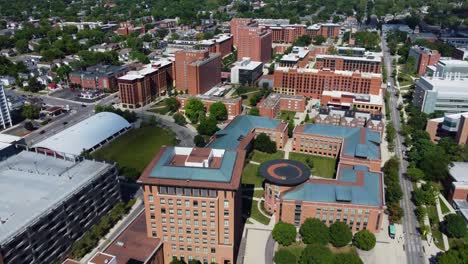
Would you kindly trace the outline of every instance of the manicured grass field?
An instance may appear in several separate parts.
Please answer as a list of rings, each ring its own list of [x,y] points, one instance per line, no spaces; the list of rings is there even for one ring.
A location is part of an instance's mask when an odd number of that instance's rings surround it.
[[[306,154],[298,153],[290,153],[289,155],[289,159],[294,160],[296,160],[302,162],[307,165],[307,161],[306,163],[307,158],[311,159],[313,161],[313,165],[314,167],[311,171],[314,176],[316,176],[326,178],[335,178],[336,168],[337,163],[336,159],[326,157],[316,156]]]
[[[282,111],[278,114],[277,118],[285,121],[286,122],[290,120],[293,120],[294,118],[296,113],[292,111],[288,111],[284,110]]]
[[[255,185],[255,187],[262,187],[263,180],[264,180],[258,173],[259,166],[254,164],[247,164],[244,168],[244,169],[242,176],[241,181],[242,184],[251,185]]]
[[[163,145],[174,145],[175,141],[175,138],[171,131],[166,130],[156,126],[147,126],[137,129],[133,129],[111,142],[107,145],[93,153],[92,156],[98,159],[101,159],[118,162],[119,168],[127,167],[135,169],[141,173],[151,160],[153,158]]]
[[[284,152],[279,150],[275,153],[270,154],[256,150],[254,150],[253,153],[251,160],[257,162],[262,163],[267,161],[270,160],[276,159],[280,159],[284,158]]]
[[[261,213],[258,208],[258,203],[257,201],[243,198],[242,200],[244,213],[248,216],[261,223],[265,225],[269,224],[270,219]]]
[[[439,201],[441,208],[442,214],[445,214],[450,212],[450,210],[446,204],[447,203],[443,202],[440,198]]]

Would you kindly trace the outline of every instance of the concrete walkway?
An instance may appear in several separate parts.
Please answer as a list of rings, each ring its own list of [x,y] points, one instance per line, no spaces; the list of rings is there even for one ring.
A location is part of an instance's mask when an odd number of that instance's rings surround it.
[[[290,138],[289,138],[283,149],[284,153],[285,153],[284,156],[285,159],[289,159],[289,154],[292,149],[292,140],[294,139]]]
[[[440,203],[438,195],[435,200],[436,200],[436,207],[438,215],[439,221],[439,222],[444,220],[444,214],[443,216],[441,208]],[[444,250],[448,250],[449,248],[449,244],[447,236],[443,233],[442,234],[443,242],[444,246]]]
[[[255,161],[250,160],[249,163],[256,165],[260,165],[260,163]]]

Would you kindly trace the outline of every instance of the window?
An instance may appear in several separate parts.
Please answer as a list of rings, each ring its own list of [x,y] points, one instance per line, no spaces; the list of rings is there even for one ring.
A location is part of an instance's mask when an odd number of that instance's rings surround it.
[[[166,235],[164,235],[163,238],[164,241],[168,241],[168,236]]]
[[[208,253],[208,251],[206,247],[203,248],[203,253],[206,254]]]
[[[156,224],[153,222],[152,221],[151,226],[152,228],[156,228]]]
[[[206,217],[206,211],[202,211],[202,217]]]
[[[160,199],[160,204],[165,204],[165,199],[163,198]]]
[[[192,251],[192,247],[191,246],[187,246],[187,251],[190,252]],[[192,258],[193,257],[189,256],[189,260],[192,260]]]
[[[199,221],[198,220],[194,220],[194,226],[198,226],[199,225]]]
[[[161,208],[161,214],[166,214],[166,208]]]
[[[229,238],[224,238],[224,244],[229,244]]]
[[[171,236],[171,241],[176,241],[176,237],[175,236]]]
[[[193,201],[193,207],[198,207],[198,201]]]
[[[183,233],[183,228],[178,228],[178,233]]]
[[[224,225],[225,227],[229,227],[229,220],[224,220]]]
[[[225,228],[224,230],[224,234],[229,234],[229,229]]]
[[[190,207],[190,201],[189,200],[185,200],[185,205],[186,207]]]
[[[190,243],[192,242],[192,238],[191,237],[187,237],[187,243],[191,244]]]
[[[210,221],[210,225],[211,227],[215,227],[215,222],[214,221]]]
[[[210,242],[210,244],[215,244],[215,239],[211,239]]]
[[[154,237],[158,236],[157,235],[156,231],[152,231],[152,236]]]
[[[199,229],[195,229],[194,232],[195,234],[199,234]]]
[[[210,234],[211,236],[215,236],[216,234],[215,230],[210,230]]]
[[[184,251],[184,247],[182,244],[180,247],[179,245],[179,250]],[[183,258],[182,256],[181,259]]]
[[[215,212],[213,211],[210,212],[210,217],[215,217]]]
[[[153,195],[149,195],[148,197],[148,201],[151,202],[155,201],[154,200],[154,196]]]
[[[182,214],[182,210],[180,209],[177,210],[177,215],[181,216]]]
[[[200,243],[199,238],[195,238],[195,242],[196,244]]]
[[[205,208],[206,206],[206,202],[204,201],[203,200],[201,204],[202,208]]]
[[[191,225],[191,220],[187,219],[186,221],[186,225]]]
[[[207,226],[207,221],[206,220],[202,220],[202,226]]]
[[[190,216],[190,210],[186,210],[185,213],[186,216]]]
[[[198,216],[199,214],[197,210],[194,210],[193,212],[194,216]]]
[[[174,218],[170,218],[170,223],[173,224],[174,222]]]
[[[184,240],[183,236],[179,236],[179,242],[184,242]]]
[[[173,200],[172,199],[168,199],[168,203],[169,205],[173,205]]]
[[[225,217],[229,216],[229,210],[224,210],[224,215]]]
[[[203,244],[207,244],[208,242],[207,238],[203,238]]]
[[[181,225],[182,225],[182,219],[178,219],[178,224]]]
[[[181,205],[182,203],[182,201],[181,200],[177,200],[176,203],[177,205]]]
[[[169,214],[174,214],[174,209],[170,208],[172,209],[169,209]]]
[[[170,230],[171,233],[175,233],[175,227],[171,227]]]
[[[211,248],[211,253],[216,253],[216,252],[215,248]]]
[[[162,228],[163,232],[167,232],[167,227],[163,226],[165,227]]]
[[[214,202],[210,202],[210,208],[215,208],[215,203]]]
[[[187,234],[191,234],[191,228],[188,228],[187,226],[186,232]]]
[[[174,244],[172,244],[172,250],[176,250],[176,245]]]
[[[203,229],[202,232],[203,235],[207,235],[207,230],[205,229]]]
[[[150,217],[151,219],[155,219],[155,215],[153,214],[151,214]]]
[[[199,253],[200,252],[200,248],[198,247],[196,247],[195,250],[196,253]]]

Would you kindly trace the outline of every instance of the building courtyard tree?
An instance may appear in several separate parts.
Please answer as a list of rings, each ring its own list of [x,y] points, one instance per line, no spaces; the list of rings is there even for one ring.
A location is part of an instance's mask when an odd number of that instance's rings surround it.
[[[312,244],[316,243],[324,245],[326,245],[329,241],[330,240],[328,227],[322,222],[318,219],[314,218],[307,218],[303,223],[301,226],[299,231],[302,237],[302,241],[306,244]]]
[[[287,246],[292,244],[296,239],[297,234],[295,226],[289,223],[287,223],[280,221],[274,227],[272,233],[273,239],[279,243],[280,245]]]
[[[376,243],[376,238],[374,234],[367,230],[360,230],[354,235],[353,244],[353,245],[362,250],[368,251],[374,248]]]
[[[352,233],[349,227],[346,223],[338,221],[331,225],[329,229],[330,237],[330,242],[336,247],[341,247],[345,246],[351,242],[352,238]]]
[[[211,117],[219,121],[223,121],[227,119],[228,115],[226,107],[224,103],[220,102],[215,102],[217,103],[212,104],[209,109],[210,117]]]

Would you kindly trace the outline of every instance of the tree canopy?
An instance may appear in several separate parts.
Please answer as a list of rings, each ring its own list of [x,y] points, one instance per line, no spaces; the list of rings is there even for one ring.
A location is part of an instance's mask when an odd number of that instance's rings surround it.
[[[228,115],[226,107],[224,103],[220,102],[216,102],[211,105],[209,109],[210,116],[219,121],[223,121],[227,119]]]
[[[358,248],[362,250],[368,251],[374,248],[376,243],[376,238],[374,234],[367,230],[360,230],[354,235],[353,244],[354,245]]]
[[[260,133],[254,140],[254,148],[260,151],[268,153],[274,153],[277,151],[276,147],[276,143],[271,140],[269,136],[264,133]]]
[[[218,126],[217,128],[217,123],[216,119],[215,119],[210,116],[209,118],[202,118],[198,127],[197,128],[198,133],[201,135],[211,136],[219,130]]]
[[[23,106],[21,113],[22,116],[27,119],[36,119],[39,117],[40,109],[40,108],[34,105],[27,104]]]
[[[201,101],[202,100],[200,100],[196,98],[191,98],[189,99],[188,99],[186,104],[184,108],[185,110],[185,114],[189,119],[192,123],[196,123],[200,120],[200,116],[204,116],[205,112],[205,107]]]
[[[283,248],[282,248],[277,251],[276,251],[273,259],[275,264],[286,264],[297,263],[297,260],[295,255],[288,250]]]
[[[302,264],[317,264],[332,263],[334,259],[334,255],[333,254],[328,247],[325,246],[320,244],[308,244],[304,249],[301,255],[299,263]]]
[[[466,224],[463,217],[461,215],[457,214],[450,214],[445,216],[444,222],[442,226],[442,230],[450,237],[460,238],[465,236],[467,232]]]
[[[347,224],[343,222],[337,221],[332,224],[329,228],[330,238],[330,242],[336,247],[342,247],[348,245],[351,241],[353,236],[351,231],[348,225]]]
[[[357,255],[353,253],[339,253],[334,256],[333,264],[363,264],[363,262],[358,255]]]
[[[302,241],[306,244],[312,244],[316,243],[324,245],[328,243],[330,239],[329,231],[327,226],[318,219],[314,218],[307,218],[303,223],[300,228],[299,233],[300,233],[302,237]]]
[[[281,245],[287,246],[293,243],[296,239],[297,234],[295,226],[289,223],[287,223],[280,221],[274,227],[272,233],[273,239],[279,243]]]

